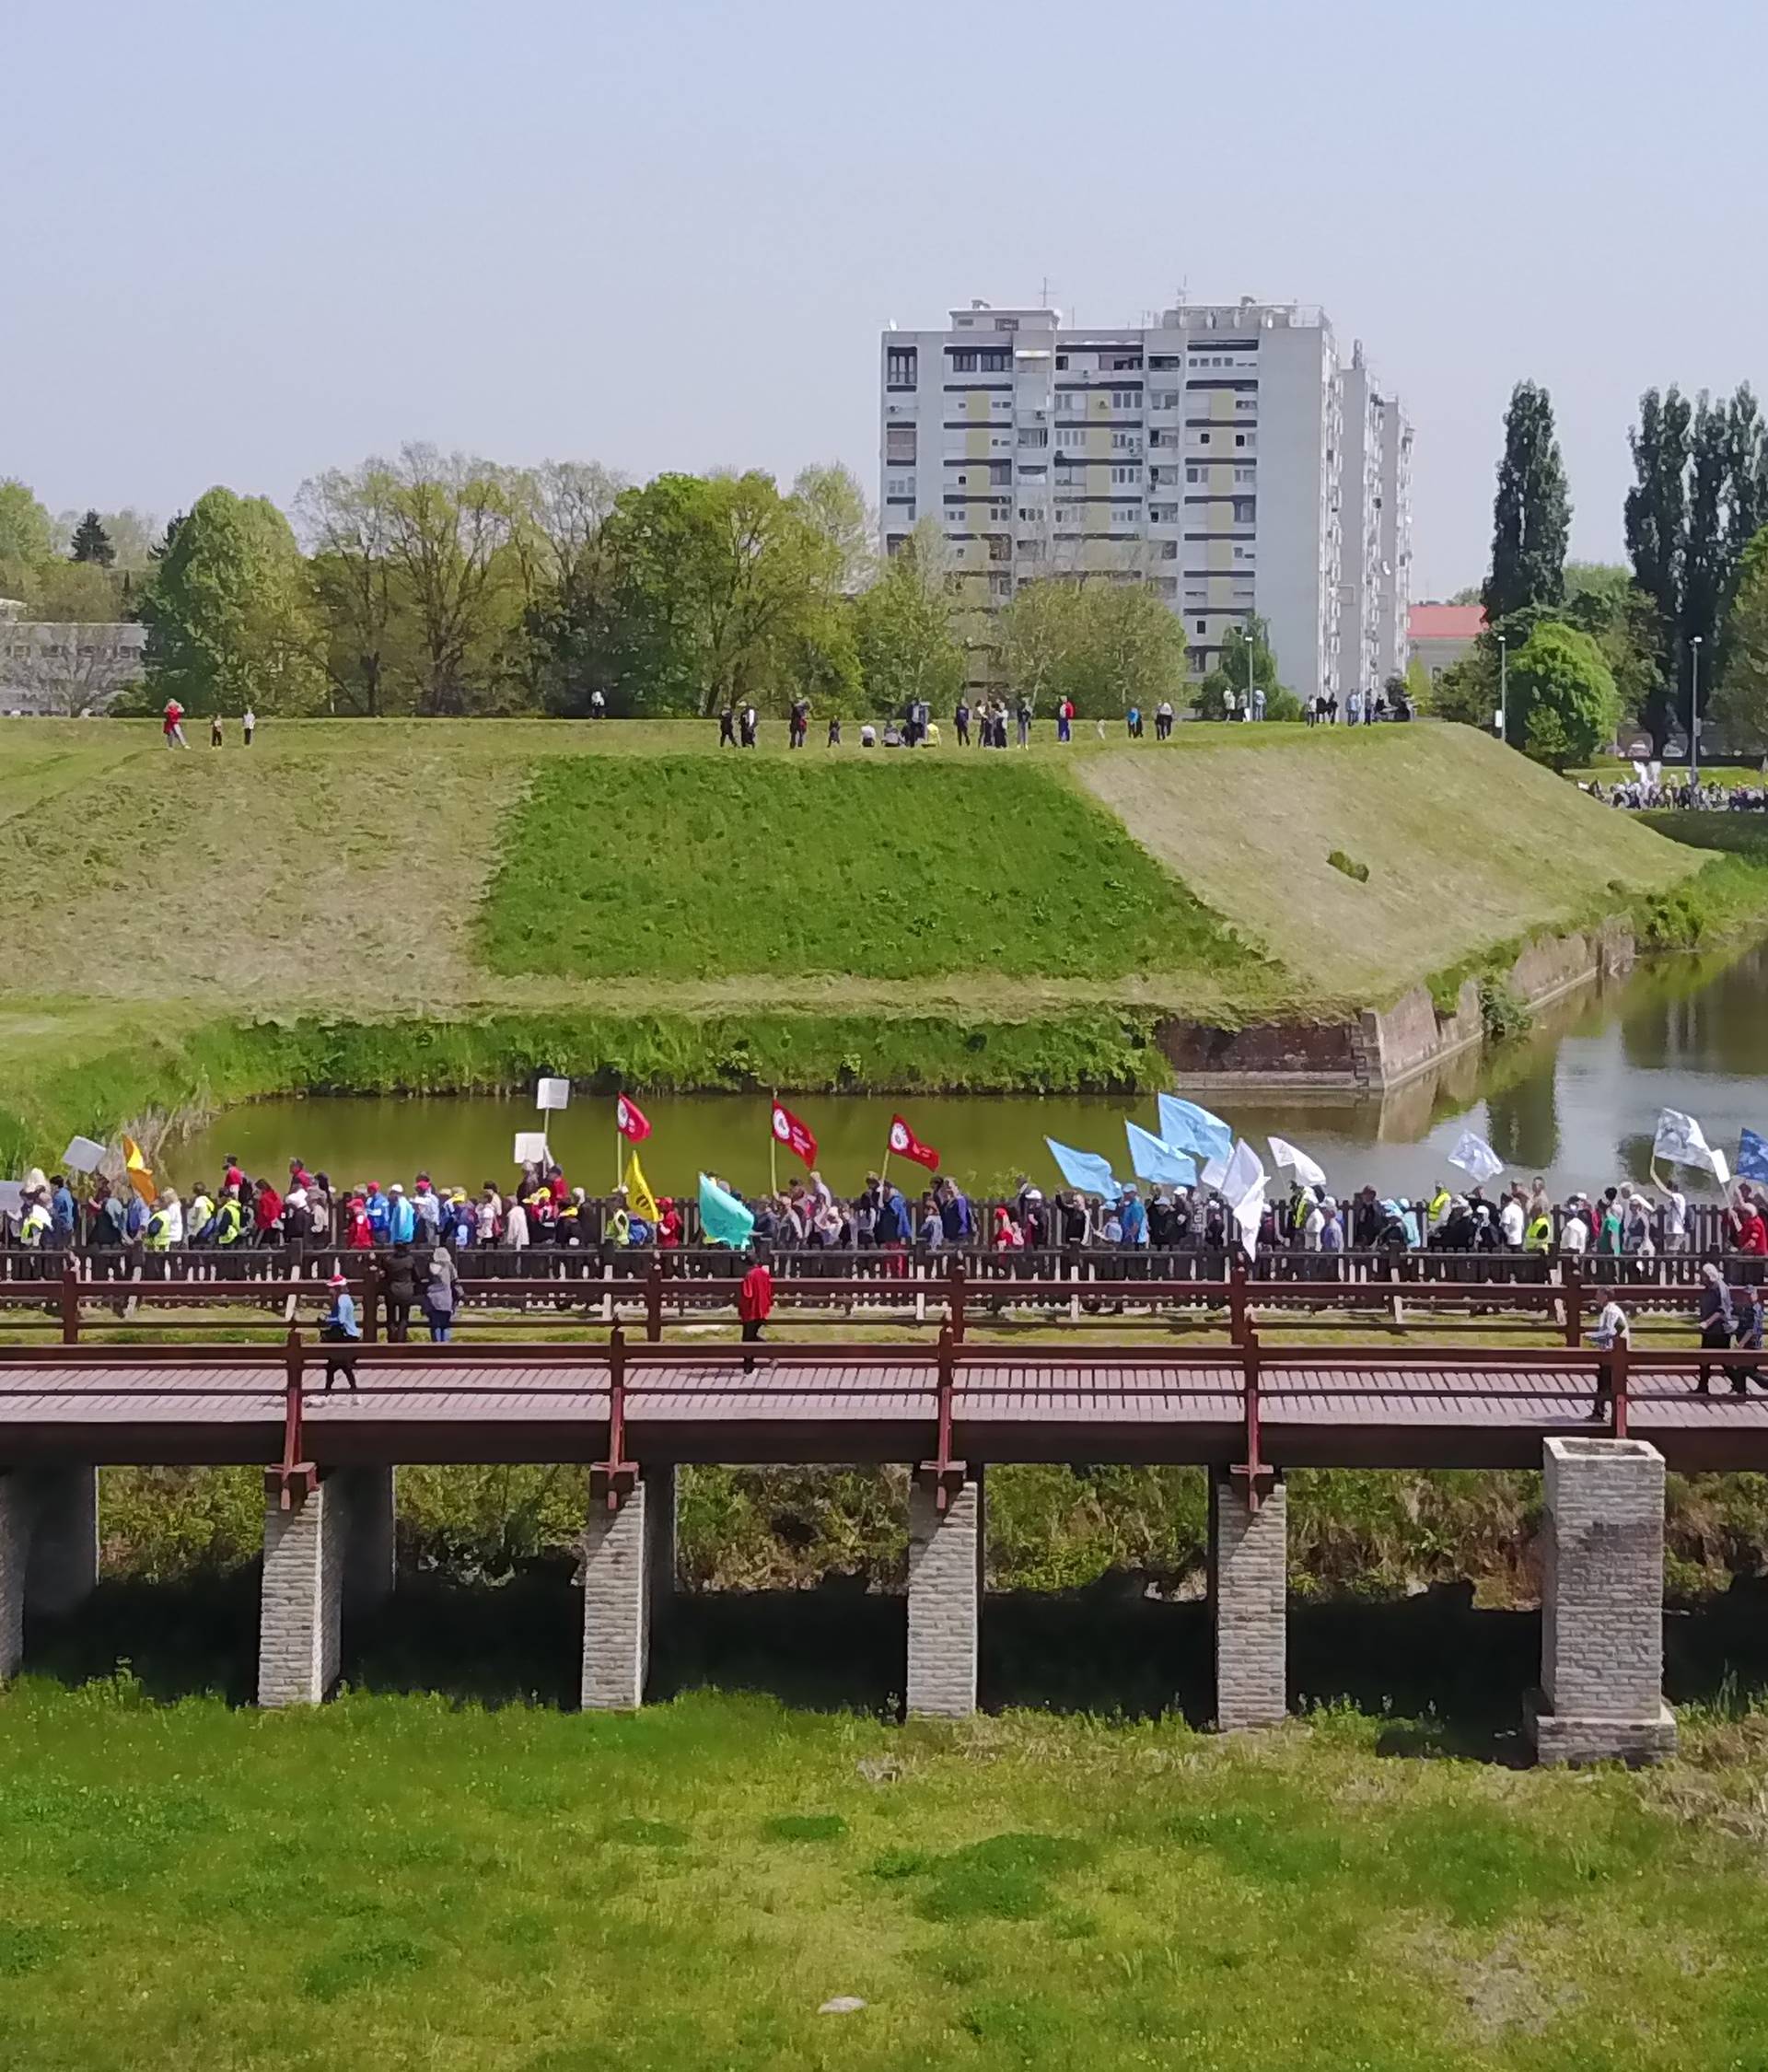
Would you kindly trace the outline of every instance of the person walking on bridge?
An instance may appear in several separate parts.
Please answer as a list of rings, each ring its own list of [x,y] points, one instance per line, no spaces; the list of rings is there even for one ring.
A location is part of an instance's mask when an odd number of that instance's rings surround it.
[[[335,1350],[328,1352],[324,1392],[330,1395],[341,1373],[354,1396],[358,1389],[354,1349],[360,1344],[361,1333],[355,1305],[343,1275],[336,1272],[329,1278],[330,1304],[321,1320],[321,1339]]]
[[[1703,1351],[1730,1350],[1736,1328],[1736,1317],[1729,1288],[1718,1265],[1710,1261],[1703,1266],[1698,1313]],[[1702,1362],[1695,1392],[1704,1395],[1710,1392],[1712,1364]],[[1731,1384],[1733,1394],[1747,1394],[1747,1383],[1742,1373],[1734,1373]]]
[[[1611,1354],[1617,1347],[1627,1350],[1631,1348],[1630,1321],[1624,1309],[1611,1297],[1604,1305],[1591,1332],[1591,1345],[1599,1352]],[[1612,1411],[1613,1376],[1611,1360],[1606,1358],[1599,1362],[1596,1398],[1591,1414],[1592,1419],[1600,1420],[1611,1415]]]
[[[771,1272],[764,1261],[758,1258],[750,1266],[739,1286],[738,1305],[742,1344],[751,1345],[762,1342],[763,1325],[771,1314],[773,1304],[773,1285]],[[755,1362],[752,1356],[745,1356],[742,1370],[747,1374],[753,1372]]]

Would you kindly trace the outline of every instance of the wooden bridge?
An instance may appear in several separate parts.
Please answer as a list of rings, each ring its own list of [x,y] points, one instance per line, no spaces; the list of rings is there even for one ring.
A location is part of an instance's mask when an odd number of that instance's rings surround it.
[[[1661,1696],[1662,1501],[1665,1464],[1682,1470],[1768,1469],[1768,1393],[1755,1378],[1762,1356],[1645,1345],[1600,1352],[1582,1344],[1576,1290],[1476,1285],[1404,1293],[1435,1311],[1395,1317],[1387,1287],[1370,1297],[1399,1343],[1267,1344],[1245,1285],[1145,1282],[1134,1289],[1134,1315],[1032,1321],[1042,1338],[972,1336],[961,1300],[925,1333],[878,1344],[830,1340],[826,1307],[767,1345],[671,1342],[654,1305],[635,1343],[619,1320],[588,1342],[505,1335],[443,1345],[373,1343],[353,1349],[359,1391],[323,1392],[331,1356],[297,1324],[265,1344],[171,1336],[185,1316],[145,1344],[101,1343],[84,1309],[52,1286],[36,1292],[35,1313],[63,1342],[0,1346],[0,1675],[20,1659],[27,1607],[64,1611],[96,1581],[99,1464],[258,1464],[266,1488],[259,1697],[266,1705],[317,1701],[336,1677],[341,1612],[391,1589],[395,1470],[419,1462],[579,1462],[586,1470],[583,1695],[587,1706],[641,1703],[653,1624],[666,1611],[674,1571],[675,1469],[685,1462],[899,1462],[911,1468],[907,1700],[912,1711],[959,1715],[974,1707],[986,1462],[1192,1463],[1209,1471],[1219,1723],[1268,1724],[1285,1709],[1287,1468],[1545,1468],[1548,1612],[1541,1689],[1530,1717],[1543,1756],[1655,1758],[1674,1744]],[[1166,1304],[1225,1305],[1229,1344],[1173,1344]],[[1407,1327],[1445,1320],[1495,1342],[1455,1345],[1405,1342]],[[1343,1286],[1289,1283],[1283,1298],[1299,1308],[1343,1305]],[[1550,1313],[1563,1344],[1503,1344],[1502,1333],[1540,1335]],[[141,1286],[147,1304],[189,1304],[192,1290]],[[553,1299],[524,1320],[556,1333]],[[213,1283],[206,1297],[226,1311],[234,1292]],[[237,1333],[238,1312],[201,1321]],[[1704,1366],[1718,1393],[1694,1392]],[[262,1283],[238,1300],[266,1302]]]

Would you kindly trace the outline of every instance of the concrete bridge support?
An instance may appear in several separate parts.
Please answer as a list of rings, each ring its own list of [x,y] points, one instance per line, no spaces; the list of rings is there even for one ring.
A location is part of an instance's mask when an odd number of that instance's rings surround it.
[[[1676,1752],[1676,1721],[1662,1694],[1663,1619],[1664,1459],[1655,1447],[1636,1439],[1548,1438],[1544,1449],[1544,1537],[1541,1686],[1525,1701],[1525,1728],[1540,1761],[1554,1764],[1617,1759],[1635,1764],[1661,1761]]]
[[[321,1703],[337,1681],[343,1611],[372,1608],[385,1600],[393,1584],[394,1472],[387,1467],[327,1471],[305,1500],[285,1511],[276,1490],[266,1491],[257,1702],[264,1708]]]
[[[676,1551],[676,1471],[668,1465],[644,1469],[618,1508],[611,1511],[602,1497],[590,1497],[580,1576],[584,1593],[581,1702],[584,1710],[634,1709],[643,1704],[653,1634],[666,1613],[673,1589]]]
[[[1215,1469],[1210,1483],[1208,1581],[1215,1624],[1216,1724],[1223,1732],[1281,1723],[1286,1710],[1286,1491],[1280,1478],[1262,1491],[1256,1509],[1250,1504],[1246,1480]]]
[[[0,1472],[0,1681],[16,1673],[22,1658],[26,1611],[59,1615],[72,1610],[92,1591],[98,1577],[98,1522],[97,1470],[91,1467],[57,1465]]]
[[[984,1498],[982,1471],[976,1468],[959,1486],[948,1490],[945,1510],[938,1509],[935,1485],[914,1476],[910,1483],[906,1707],[909,1716],[968,1717],[976,1707],[984,1552]]]

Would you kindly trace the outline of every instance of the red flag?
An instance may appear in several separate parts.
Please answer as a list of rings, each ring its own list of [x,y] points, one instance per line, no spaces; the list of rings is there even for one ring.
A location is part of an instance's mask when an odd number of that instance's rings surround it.
[[[941,1155],[933,1147],[921,1142],[900,1115],[895,1115],[890,1123],[888,1141],[890,1153],[920,1164],[930,1170],[937,1170]]]
[[[775,1099],[772,1103],[771,1126],[774,1136],[781,1144],[804,1160],[808,1167],[814,1165],[817,1155],[817,1139],[807,1125]]]
[[[628,1097],[622,1094],[617,1098],[615,1121],[617,1131],[635,1145],[651,1135],[652,1125],[645,1115]]]

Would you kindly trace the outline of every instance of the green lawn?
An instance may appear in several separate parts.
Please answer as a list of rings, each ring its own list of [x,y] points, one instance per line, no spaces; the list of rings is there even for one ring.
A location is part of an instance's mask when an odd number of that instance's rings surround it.
[[[691,758],[552,758],[541,764],[509,831],[483,914],[487,959],[494,972],[572,977],[839,973],[861,979],[903,980],[973,971],[1002,976],[1112,977],[1134,972],[1224,971],[1250,960],[1217,921],[1123,832],[1122,824],[1037,764],[979,754],[966,760],[901,756],[877,765],[804,755],[784,762]]]
[[[938,1730],[705,1694],[622,1718],[355,1695],[312,1716],[261,1716],[202,1699],[155,1708],[125,1680],[69,1691],[29,1681],[0,1703],[0,2054],[32,2072],[308,2066],[461,2072],[817,2068],[1189,2066],[1437,2072],[1439,2067],[1759,2066],[1768,2033],[1768,1976],[1761,1963],[1763,1722],[1695,1732],[1694,1759],[1653,1775],[1519,1774],[1479,1763],[1383,1755],[1376,1725],[1342,1713],[1238,1744],[1185,1729],[1020,1715]],[[853,2014],[818,2013],[838,1995],[867,2003]]]

